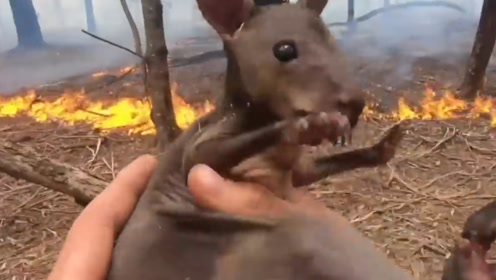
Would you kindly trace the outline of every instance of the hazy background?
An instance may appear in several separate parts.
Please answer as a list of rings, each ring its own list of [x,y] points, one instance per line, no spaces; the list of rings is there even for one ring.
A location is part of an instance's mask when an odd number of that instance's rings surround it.
[[[352,38],[344,38],[341,42],[345,50],[366,57],[375,58],[402,52],[412,57],[450,53],[468,53],[474,37],[483,0],[453,0],[448,2],[457,3],[468,11],[464,14],[442,7],[438,8],[424,7],[414,8],[402,11],[384,13],[358,25],[358,30]],[[5,93],[26,86],[55,81],[65,77],[106,67],[124,65],[134,62],[136,58],[125,52],[97,41],[82,33],[80,29],[86,29],[86,21],[84,0],[33,0],[45,41],[52,44],[72,46],[84,46],[87,53],[81,57],[71,54],[55,58],[42,54],[16,59],[0,55],[0,91]],[[166,37],[169,48],[174,48],[176,43],[182,39],[194,36],[206,36],[213,32],[201,17],[194,0],[168,0],[173,6],[169,9],[164,9]],[[130,48],[134,48],[131,31],[118,0],[93,0],[95,18],[99,35]],[[0,53],[17,46],[17,37],[8,0],[0,1]],[[345,21],[347,17],[347,0],[331,0],[322,16],[327,23]],[[383,0],[356,0],[355,18],[373,10],[383,6]],[[140,0],[128,0],[128,4],[139,28],[144,43],[143,21]],[[339,38],[344,28],[333,28],[332,30]],[[390,0],[392,4],[410,2]],[[360,43],[364,38],[368,39],[367,43]],[[218,44],[211,47],[217,50]]]

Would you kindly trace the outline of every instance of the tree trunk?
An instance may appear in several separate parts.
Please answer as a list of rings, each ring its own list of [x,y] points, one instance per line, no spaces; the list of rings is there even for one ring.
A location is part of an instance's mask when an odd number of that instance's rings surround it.
[[[20,47],[33,48],[40,48],[45,44],[43,38],[41,30],[36,13],[32,0],[10,0],[10,5],[12,12],[17,34],[18,40],[18,44]]]
[[[354,0],[348,0],[348,17],[347,21],[350,23],[354,21],[355,15],[355,11]]]
[[[142,0],[142,6],[146,38],[147,49],[146,50],[147,78],[145,87],[152,100],[152,108],[151,117],[157,129],[158,145],[162,149],[164,145],[177,137],[181,131],[176,122],[172,100],[169,78],[168,61],[168,50],[166,44],[163,23],[163,8],[160,0]]]
[[[106,187],[108,183],[77,168],[61,162],[44,157],[37,153],[31,147],[16,144],[8,141],[0,141],[0,171],[16,179],[22,179],[42,186],[55,191],[60,192],[73,197],[77,203],[83,206],[87,205],[92,199]]]
[[[492,0],[484,0],[479,22],[479,24],[470,58],[468,62],[463,82],[460,88],[460,96],[467,99],[472,99],[476,97],[479,92],[483,90],[485,83],[485,74],[496,40],[496,1]]]
[[[94,10],[92,0],[85,0],[85,8],[87,25],[88,31],[91,33],[96,33],[97,28],[96,27],[96,22],[94,14]]]
[[[143,53],[141,45],[141,40],[137,26],[134,20],[130,11],[127,3],[126,0],[120,0],[123,10],[131,28],[135,44],[135,50],[139,55],[143,55]]]

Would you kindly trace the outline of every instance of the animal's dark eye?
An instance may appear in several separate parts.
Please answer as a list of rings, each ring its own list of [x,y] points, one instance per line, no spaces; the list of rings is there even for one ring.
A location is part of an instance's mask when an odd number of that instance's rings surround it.
[[[286,40],[288,41],[281,41],[275,44],[273,48],[273,51],[274,55],[279,61],[284,62],[288,62],[298,57],[298,51],[296,45],[294,41]]]

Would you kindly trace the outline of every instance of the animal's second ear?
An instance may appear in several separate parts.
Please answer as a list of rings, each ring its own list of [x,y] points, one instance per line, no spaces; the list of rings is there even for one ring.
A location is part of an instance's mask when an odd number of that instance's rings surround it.
[[[221,35],[227,35],[231,36],[249,16],[249,12],[253,6],[253,0],[197,0],[198,7],[206,21]]]
[[[320,15],[326,6],[328,2],[328,0],[298,0],[297,4],[303,7],[308,8],[314,11],[318,14]]]

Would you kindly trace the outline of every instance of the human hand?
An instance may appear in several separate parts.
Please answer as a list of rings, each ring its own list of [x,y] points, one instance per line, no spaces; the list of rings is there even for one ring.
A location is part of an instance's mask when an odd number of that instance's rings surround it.
[[[281,256],[280,251],[285,250],[282,255],[295,253],[299,245],[305,250],[304,254],[312,253],[312,263],[315,267],[306,269],[329,273],[334,276],[326,279],[346,279],[350,280],[377,279],[413,280],[412,276],[397,266],[375,247],[371,241],[364,236],[349,223],[347,219],[336,212],[329,209],[322,203],[314,199],[306,192],[296,189],[292,190],[287,201],[277,197],[267,189],[258,184],[233,182],[225,179],[207,166],[203,165],[197,165],[189,172],[188,183],[190,190],[198,204],[206,208],[226,213],[252,217],[267,218],[288,218],[296,223],[296,227],[291,228],[299,237],[308,237],[302,244],[285,244],[286,248],[271,246],[270,237],[268,243],[256,243],[260,246],[254,249],[261,257],[265,255],[274,256]],[[239,262],[234,261],[227,266],[232,265],[228,273],[234,273],[235,277],[230,276],[225,279],[237,279],[246,275],[238,265],[244,266],[243,261]],[[255,262],[260,259],[258,255],[248,261]],[[273,261],[269,266],[281,264],[268,257]],[[243,260],[244,254],[236,255]],[[249,280],[258,277],[250,278],[255,274],[249,274]],[[235,275],[241,271],[241,275]]]
[[[93,200],[86,207],[75,221],[68,234],[64,245],[56,263],[47,280],[64,280],[68,279],[75,280],[105,279],[110,262],[115,239],[132,213],[140,196],[143,192],[153,171],[157,164],[155,157],[148,155],[143,155],[121,170],[112,183]]]
[[[58,259],[47,280],[72,279],[104,279],[110,264],[114,242],[133,211],[140,196],[144,190],[157,162],[153,156],[145,155],[140,157],[121,170],[115,180],[85,208],[76,220],[70,230]],[[198,165],[191,170],[188,181],[191,191],[200,204],[213,210],[234,214],[263,216],[274,215],[281,217],[293,211],[297,211],[296,206],[300,206],[302,211],[314,211],[319,212],[327,210],[324,206],[314,203],[313,199],[299,192],[295,192],[292,203],[279,199],[262,186],[255,184],[227,181],[220,177],[215,171],[204,165]],[[221,188],[210,188],[216,186]]]
[[[70,230],[63,248],[48,280],[71,279],[105,279],[111,259],[114,241],[132,213],[136,204],[146,185],[157,163],[154,157],[146,155],[134,161],[122,170],[113,182],[98,196],[89,204],[77,219]],[[233,182],[220,177],[215,171],[204,165],[198,165],[191,170],[188,179],[188,183],[191,192],[199,204],[207,208],[227,213],[249,216],[281,218],[286,217],[294,213],[305,213],[312,217],[328,223],[330,228],[334,229],[330,243],[340,242],[344,240],[349,248],[359,255],[369,247],[369,251],[374,249],[368,244],[363,245],[364,238],[359,236],[344,217],[330,210],[303,191],[294,190],[287,201],[278,198],[261,185],[246,183]],[[384,262],[383,264],[394,270],[390,265]],[[359,250],[350,247],[358,247]]]
[[[324,203],[318,201],[307,192],[300,189],[293,189],[289,194],[289,198],[285,200],[279,198],[262,185],[252,183],[236,182],[228,180],[222,177],[208,166],[200,164],[192,168],[188,177],[188,184],[191,192],[194,197],[196,202],[201,206],[211,210],[232,214],[251,217],[268,218],[284,218],[293,214],[305,214],[318,219],[332,222],[334,225],[343,223],[348,224],[347,220],[337,213],[328,209]]]

